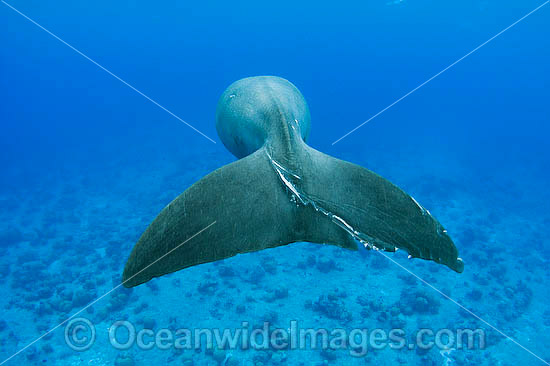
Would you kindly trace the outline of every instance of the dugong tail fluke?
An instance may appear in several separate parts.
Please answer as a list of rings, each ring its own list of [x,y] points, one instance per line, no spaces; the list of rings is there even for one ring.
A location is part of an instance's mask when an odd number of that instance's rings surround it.
[[[463,272],[463,264],[453,243],[446,231],[434,217],[413,198],[382,177],[360,166],[333,158],[306,145],[310,124],[309,110],[301,93],[288,81],[275,77],[253,77],[234,82],[224,93],[219,101],[216,116],[216,126],[222,142],[239,160],[216,170],[195,183],[166,207],[142,235],[129,257],[123,273],[123,285],[133,287],[156,277],[198,264],[214,261],[245,253],[302,241],[335,245],[352,250],[357,250],[356,239],[368,248],[394,251],[399,248],[407,251],[411,256],[435,261],[446,265],[457,272]],[[208,229],[196,236],[192,236],[210,225]]]

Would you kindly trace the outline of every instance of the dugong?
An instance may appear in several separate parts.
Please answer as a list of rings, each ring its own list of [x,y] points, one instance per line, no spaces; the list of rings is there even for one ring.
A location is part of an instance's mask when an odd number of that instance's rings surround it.
[[[359,243],[370,249],[389,251],[404,249],[410,256],[434,261],[445,265],[457,272],[462,272],[464,267],[453,242],[439,222],[412,197],[382,177],[360,166],[331,157],[312,148],[306,144],[310,130],[310,113],[304,97],[293,84],[282,78],[271,76],[258,76],[236,81],[227,88],[219,100],[216,113],[216,129],[223,144],[238,160],[214,171],[195,183],[164,208],[142,235],[130,254],[123,273],[123,286],[133,287],[157,277],[196,265],[219,260],[237,255],[298,242],[329,244],[356,251]]]

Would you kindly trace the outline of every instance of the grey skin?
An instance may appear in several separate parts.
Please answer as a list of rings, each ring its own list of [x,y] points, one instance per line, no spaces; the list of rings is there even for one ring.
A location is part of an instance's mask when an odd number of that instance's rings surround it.
[[[145,231],[131,252],[123,273],[123,286],[133,287],[157,277],[199,264],[216,261],[243,253],[252,252],[297,242],[307,242],[336,245],[351,250],[357,250],[357,240],[368,248],[393,251],[399,248],[407,251],[411,256],[431,260],[445,265],[457,272],[462,272],[464,266],[452,241],[439,222],[410,196],[382,177],[360,166],[328,156],[306,145],[310,129],[310,114],[303,96],[293,84],[281,78],[268,76],[241,79],[228,87],[219,100],[216,115],[216,128],[223,143],[239,160],[215,170],[191,186],[165,208]]]

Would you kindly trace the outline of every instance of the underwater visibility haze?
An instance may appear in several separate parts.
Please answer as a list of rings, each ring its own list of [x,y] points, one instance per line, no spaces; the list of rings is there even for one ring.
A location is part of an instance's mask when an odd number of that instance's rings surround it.
[[[0,365],[182,365],[189,366],[370,365],[550,365],[550,256],[549,129],[550,1],[485,0],[453,2],[410,0],[354,2],[141,2],[39,2],[9,1],[0,2],[0,164]]]

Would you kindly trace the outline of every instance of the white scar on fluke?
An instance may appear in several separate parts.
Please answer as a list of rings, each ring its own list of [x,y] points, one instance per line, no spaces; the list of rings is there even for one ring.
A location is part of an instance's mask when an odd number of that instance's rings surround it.
[[[216,128],[223,143],[239,160],[215,170],[191,186],[165,208],[145,231],[132,251],[124,269],[123,282],[126,287],[132,287],[168,273],[199,264],[223,259],[242,253],[252,252],[297,242],[307,242],[336,245],[351,250],[357,250],[357,240],[366,248],[391,252],[402,249],[409,253],[409,257],[431,260],[445,265],[457,272],[463,272],[464,265],[450,237],[440,223],[412,197],[382,177],[360,166],[328,156],[306,145],[310,129],[310,113],[304,98],[295,86],[286,80],[271,76],[261,76],[239,80],[228,87],[219,100],[216,115]],[[180,246],[188,238],[215,220],[216,224]]]
[[[268,157],[273,165],[279,176],[279,177],[288,190],[292,192],[290,200],[294,203],[301,204],[305,206],[310,205],[318,212],[329,218],[332,222],[340,227],[357,240],[367,249],[379,250],[380,248],[375,244],[376,239],[372,238],[367,235],[357,231],[346,222],[345,220],[323,208],[320,204],[316,202],[298,189],[286,176],[284,173],[290,174],[293,178],[302,179],[298,176],[289,172],[272,158],[270,154],[266,151]],[[396,252],[397,248],[395,247],[383,247],[383,243],[381,243],[384,250]]]

